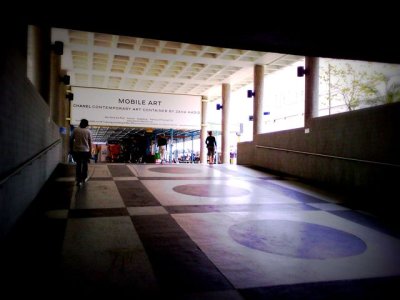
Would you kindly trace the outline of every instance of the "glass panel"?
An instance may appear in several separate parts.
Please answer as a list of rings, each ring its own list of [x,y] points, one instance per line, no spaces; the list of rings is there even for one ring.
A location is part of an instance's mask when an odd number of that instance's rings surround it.
[[[320,58],[319,102],[319,116],[334,114],[389,103],[400,101],[400,65],[392,64],[361,61]]]

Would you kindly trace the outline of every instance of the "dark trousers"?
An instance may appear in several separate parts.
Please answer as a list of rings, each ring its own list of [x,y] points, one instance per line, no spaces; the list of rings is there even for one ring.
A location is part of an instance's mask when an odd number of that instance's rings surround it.
[[[88,174],[88,165],[90,157],[90,152],[74,152],[74,153],[73,157],[76,162],[76,178],[77,182],[82,182],[87,178]]]

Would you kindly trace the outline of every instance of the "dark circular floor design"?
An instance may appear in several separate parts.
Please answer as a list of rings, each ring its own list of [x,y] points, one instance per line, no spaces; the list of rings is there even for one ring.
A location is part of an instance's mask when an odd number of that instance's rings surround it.
[[[165,173],[184,174],[188,174],[199,173],[200,171],[200,170],[184,168],[174,167],[156,167],[147,169],[154,172]]]
[[[187,184],[185,185],[180,185],[173,188],[173,190],[179,193],[189,195],[195,196],[210,197],[226,197],[241,196],[246,195],[250,193],[248,190],[241,188],[234,187],[226,185],[218,184]]]
[[[292,257],[308,259],[323,259],[344,257],[357,255],[362,253],[366,250],[367,246],[361,239],[354,235],[329,227],[310,223],[284,220],[255,220],[233,225],[229,229],[230,236],[237,242],[247,247],[270,253]]]

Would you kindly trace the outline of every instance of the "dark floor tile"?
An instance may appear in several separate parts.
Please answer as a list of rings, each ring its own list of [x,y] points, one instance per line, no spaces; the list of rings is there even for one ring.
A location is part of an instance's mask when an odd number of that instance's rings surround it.
[[[240,294],[246,299],[253,300],[264,299],[295,300],[323,300],[328,299],[335,300],[339,299],[343,300],[388,299],[398,299],[398,287],[400,283],[400,277],[389,277],[385,278],[367,279],[310,283],[269,287],[252,288],[239,290]]]
[[[178,293],[204,291],[226,290],[234,288],[175,221],[170,215],[159,215],[157,216],[136,216],[132,217],[133,223],[141,239],[162,289],[171,294]]]
[[[50,178],[50,180],[56,177],[75,177],[76,171],[76,165],[74,164],[69,164],[61,163],[59,164],[58,164],[54,172],[53,173],[53,178]]]
[[[44,210],[63,209],[69,209],[74,186],[74,182],[59,182],[51,181],[46,183],[44,187],[40,192],[36,198],[41,202]]]
[[[113,177],[130,177],[134,176],[134,175],[126,165],[108,165],[108,168]]]
[[[125,216],[129,215],[129,214],[126,208],[104,208],[102,209],[73,209],[69,211],[69,218],[87,218],[102,217],[121,216]]]
[[[2,279],[1,290],[9,296],[11,292],[13,297],[20,298],[24,297],[41,296],[48,294],[52,289],[61,279],[59,275],[59,267],[61,259],[61,254],[67,219],[48,219],[42,214],[33,218],[25,218],[23,222],[17,225],[9,236],[5,245],[0,247],[0,275]]]
[[[122,198],[124,202],[127,207],[142,206],[156,206],[161,205],[156,199],[140,181],[136,180],[130,180],[128,181],[114,181]]]

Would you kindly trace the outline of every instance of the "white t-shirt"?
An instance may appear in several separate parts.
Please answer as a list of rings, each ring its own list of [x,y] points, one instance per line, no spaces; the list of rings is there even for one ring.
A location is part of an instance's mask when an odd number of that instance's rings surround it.
[[[90,152],[90,147],[92,140],[92,134],[90,130],[86,128],[85,128],[78,127],[73,130],[72,136],[73,140],[73,151],[76,152]]]

